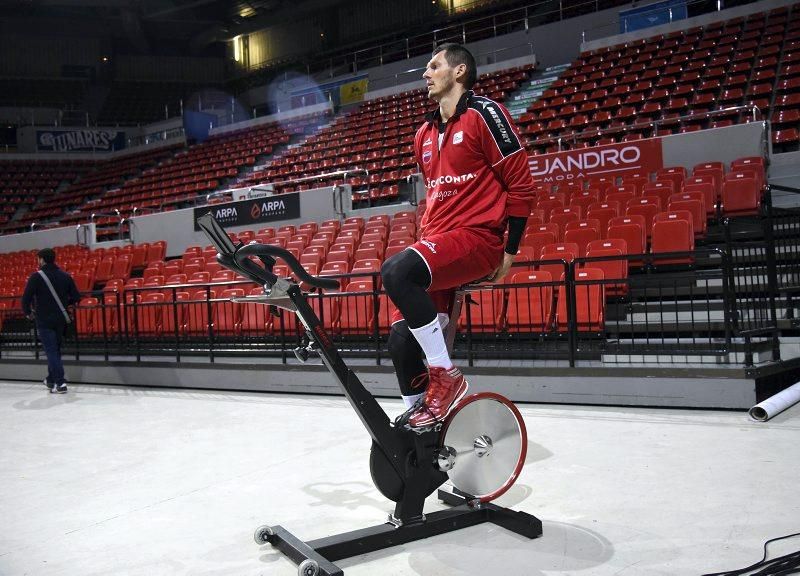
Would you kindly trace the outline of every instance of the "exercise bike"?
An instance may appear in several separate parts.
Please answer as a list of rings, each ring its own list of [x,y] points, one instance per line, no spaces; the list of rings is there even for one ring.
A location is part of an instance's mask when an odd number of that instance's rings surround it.
[[[265,294],[233,299],[238,302],[259,303],[296,313],[306,332],[304,343],[296,352],[301,361],[316,351],[335,378],[372,438],[369,463],[372,480],[380,493],[395,503],[394,511],[383,524],[307,542],[301,540],[280,525],[258,527],[254,537],[259,545],[269,543],[297,563],[299,576],[342,576],[343,572],[333,561],[414,541],[489,521],[531,539],[542,535],[542,522],[532,515],[498,506],[490,502],[511,488],[520,473],[526,456],[527,438],[524,421],[514,404],[497,393],[478,393],[462,399],[445,421],[427,429],[411,430],[394,424],[353,372],[345,364],[299,286],[272,273],[277,257],[285,262],[300,281],[312,287],[334,290],[340,287],[337,279],[312,277],[290,252],[279,247],[254,243],[236,246],[210,213],[198,218],[198,224],[218,251],[217,260],[224,266],[263,286]],[[453,490],[438,489],[438,498],[453,508],[423,514],[424,500],[449,479]],[[448,339],[451,346],[457,322],[451,322]],[[462,292],[451,317],[458,318]]]

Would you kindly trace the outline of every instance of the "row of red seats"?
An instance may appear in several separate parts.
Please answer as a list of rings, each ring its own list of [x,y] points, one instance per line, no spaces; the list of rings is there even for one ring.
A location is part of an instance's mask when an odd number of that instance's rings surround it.
[[[551,222],[554,216],[563,229],[565,223],[594,213],[594,217],[606,222],[610,217],[623,215],[631,207],[652,204],[662,209],[679,202],[675,208],[690,210],[695,216],[695,230],[702,236],[705,232],[708,218],[721,214],[732,216],[756,214],[759,210],[766,182],[765,160],[761,157],[745,157],[733,161],[727,171],[723,162],[704,162],[693,167],[691,177],[684,167],[664,167],[652,175],[636,173],[618,179],[614,177],[595,177],[580,181],[555,185],[548,183],[539,185],[540,196],[534,214],[543,223]]]
[[[35,161],[0,161],[0,200],[4,204],[0,215],[0,229],[5,233],[27,230],[31,221],[26,218],[27,213],[23,215],[21,225],[10,219],[20,206],[34,207],[39,200],[52,197],[59,186],[66,182],[70,182],[91,169],[93,162],[89,161]]]
[[[485,290],[469,293],[477,305],[470,309],[469,325],[473,332],[547,333],[552,332],[566,333],[570,328],[566,289],[562,272],[554,278],[550,270],[526,271],[512,272],[507,282],[507,287],[503,289]],[[604,282],[607,278],[602,269],[588,266],[575,271],[575,327],[580,332],[602,333],[605,323],[605,299],[608,286]],[[462,314],[459,323],[461,330],[467,327],[466,315]],[[618,285],[627,288],[627,283]]]
[[[138,173],[149,166],[173,155],[179,146],[170,146],[153,150],[149,150],[116,159],[98,163],[95,170],[83,176],[53,198],[41,201],[30,211],[17,221],[19,227],[28,226],[33,222],[40,222],[60,217],[70,209],[79,207],[94,197],[99,197],[108,189],[119,185],[126,179]]]
[[[722,126],[752,120],[752,115],[731,111],[723,116],[705,116],[707,112],[718,108],[749,104],[759,107],[764,115],[770,115],[774,92],[780,106],[798,106],[782,102],[783,98],[800,91],[800,15],[784,11],[752,16],[745,21],[737,18],[724,22],[613,46],[583,55],[529,108],[530,112],[521,117],[522,132],[532,140],[530,150],[543,151],[553,147],[551,139],[578,133],[592,145],[598,141],[591,131],[635,127],[638,131],[653,130],[648,124],[655,120],[668,120],[694,113],[696,118],[659,129],[664,133]],[[783,142],[787,135],[775,134],[776,142]],[[789,123],[789,116],[780,122]]]
[[[289,130],[296,131],[300,122],[303,127],[319,121],[321,114],[313,114],[296,120],[289,126],[272,123],[211,138],[205,142],[171,155],[167,160],[145,169],[139,177],[126,180],[118,189],[107,190],[100,198],[86,203],[81,210],[62,219],[63,223],[75,223],[87,220],[91,212],[109,212],[119,208],[123,216],[130,216],[133,207],[169,209],[217,188],[221,180],[237,176],[241,166],[256,164],[256,154],[271,153],[273,146],[285,144],[291,138]],[[258,142],[259,146],[253,149],[253,142]]]

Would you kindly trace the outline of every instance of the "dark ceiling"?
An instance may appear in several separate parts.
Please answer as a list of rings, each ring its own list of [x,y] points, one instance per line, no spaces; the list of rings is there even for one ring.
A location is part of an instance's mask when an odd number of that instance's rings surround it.
[[[320,9],[346,3],[346,0],[48,0],[0,0],[0,33],[39,35],[76,35],[112,38],[119,49],[142,53],[174,52],[199,53],[217,42],[229,39],[238,34],[288,21]]]

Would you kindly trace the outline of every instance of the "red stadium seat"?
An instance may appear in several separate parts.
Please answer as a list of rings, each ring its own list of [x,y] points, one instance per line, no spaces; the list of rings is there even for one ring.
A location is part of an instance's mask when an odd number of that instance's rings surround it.
[[[372,282],[358,280],[347,283],[344,292],[356,294],[341,297],[341,306],[340,329],[343,334],[358,334],[373,335],[375,327],[374,300]]]
[[[578,332],[601,332],[604,328],[605,297],[603,284],[604,276],[602,269],[588,267],[575,270],[575,311],[576,315],[575,322]],[[569,330],[568,300],[566,294],[566,285],[559,286],[557,301],[556,326],[559,332],[565,332]]]
[[[479,291],[469,292],[462,308],[461,314],[458,320],[460,328],[482,333],[499,331],[503,326],[505,291],[496,289],[484,289]],[[469,313],[469,325],[467,321],[467,313]]]
[[[541,253],[542,249],[545,245],[554,243],[557,241],[557,237],[552,231],[544,230],[545,231],[528,232],[523,238],[520,247],[531,247],[534,251],[535,258],[538,258]]]
[[[508,299],[506,318],[506,327],[510,332],[535,333],[545,333],[549,331],[553,321],[553,294],[552,275],[546,271],[524,271],[514,273],[509,280]],[[520,284],[530,284],[530,286],[514,287]]]
[[[324,329],[329,332],[338,332],[340,328],[341,302],[341,297],[332,292],[328,292],[323,294],[317,293],[309,295],[309,303],[319,318]]]
[[[760,212],[761,192],[755,179],[746,174],[740,173],[734,173],[732,178],[724,180],[722,194],[722,213],[728,216],[754,215]]]
[[[94,297],[89,297],[81,300],[80,305],[76,306],[75,313],[75,323],[78,334],[82,336],[96,334],[102,334],[103,330],[102,311],[98,299]],[[7,302],[0,302],[0,311],[11,304]],[[0,328],[2,323],[2,312],[0,312]]]
[[[149,248],[149,243],[134,245],[131,256],[131,266],[133,270],[139,270],[146,267],[147,261],[147,252]]]
[[[114,257],[106,257],[101,260],[97,268],[95,278],[95,282],[102,284],[113,278],[113,269],[115,260]]]
[[[162,315],[171,313],[170,308],[163,305],[165,298],[164,294],[159,292],[148,292],[142,294],[137,301],[136,312],[136,330],[139,335],[148,336],[160,335],[162,329]]]
[[[274,318],[269,312],[269,307],[263,304],[253,303],[247,303],[242,305],[242,312],[240,329],[243,334],[253,336],[262,336],[271,332]],[[264,292],[262,288],[258,287],[250,289],[249,295],[254,296],[261,296]]]
[[[659,205],[652,203],[644,203],[630,206],[626,210],[626,216],[642,216],[644,223],[644,230],[647,240],[652,236],[653,217],[660,211]]]
[[[618,215],[618,211],[614,208],[590,208],[587,218],[596,219],[599,223],[600,238],[606,238],[608,227],[610,220]]]
[[[614,218],[610,221],[607,236],[607,240],[620,239],[625,240],[628,252],[628,254],[645,254],[647,246],[646,235],[644,224],[644,217],[639,215],[633,215]]]
[[[209,329],[211,325],[212,317],[209,312],[209,300],[216,298],[216,290],[204,288],[190,292],[190,299],[186,309],[186,319],[185,330],[187,334],[196,335],[201,335],[209,333]]]
[[[681,210],[688,211],[691,215],[693,228],[696,236],[705,236],[707,228],[707,222],[704,205],[703,196],[692,198],[692,194],[676,194],[671,196],[668,205],[668,210],[671,212]]]
[[[537,270],[549,272],[552,278],[560,278],[566,271],[565,261],[568,265],[576,258],[579,250],[577,245],[573,243],[568,244],[562,243],[554,243],[543,247],[540,261],[551,261],[551,263],[537,265]],[[552,262],[557,260],[564,261],[560,263]]]
[[[126,279],[130,276],[132,268],[131,260],[129,256],[119,256],[114,260],[111,272],[111,278]]]
[[[222,291],[220,295],[221,301],[212,303],[213,325],[215,335],[228,335],[240,333],[242,321],[242,304],[230,301],[231,298],[239,298],[244,297],[245,293],[244,289],[240,288],[230,288]]]
[[[162,241],[158,241],[150,244],[147,251],[147,263],[159,261],[163,261],[166,256],[166,242]]]
[[[589,243],[594,240],[600,239],[600,234],[598,230],[594,228],[587,228],[570,229],[566,231],[564,237],[564,243],[573,243],[577,245],[578,249],[577,257],[581,258],[586,256],[587,247]]]
[[[660,220],[654,223],[651,253],[656,254],[674,252],[689,252],[694,250],[694,233],[689,219],[676,219]],[[690,264],[694,261],[692,256],[661,259],[653,261],[656,266],[668,264]]]
[[[684,187],[683,193],[701,193],[704,199],[703,202],[707,218],[716,214],[717,200],[717,195],[714,183],[709,177],[693,177],[688,180]]]

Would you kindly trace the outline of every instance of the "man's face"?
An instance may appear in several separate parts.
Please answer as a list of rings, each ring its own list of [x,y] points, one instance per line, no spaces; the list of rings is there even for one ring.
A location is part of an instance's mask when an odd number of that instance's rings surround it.
[[[451,67],[448,63],[443,50],[434,56],[427,64],[426,69],[423,75],[428,91],[428,97],[433,100],[438,101],[444,96],[451,92],[456,87],[456,77],[459,72],[464,73],[465,65],[461,64],[455,67]]]
[[[40,268],[44,266],[45,264],[45,262],[43,258],[39,257],[38,260],[39,266]]]

